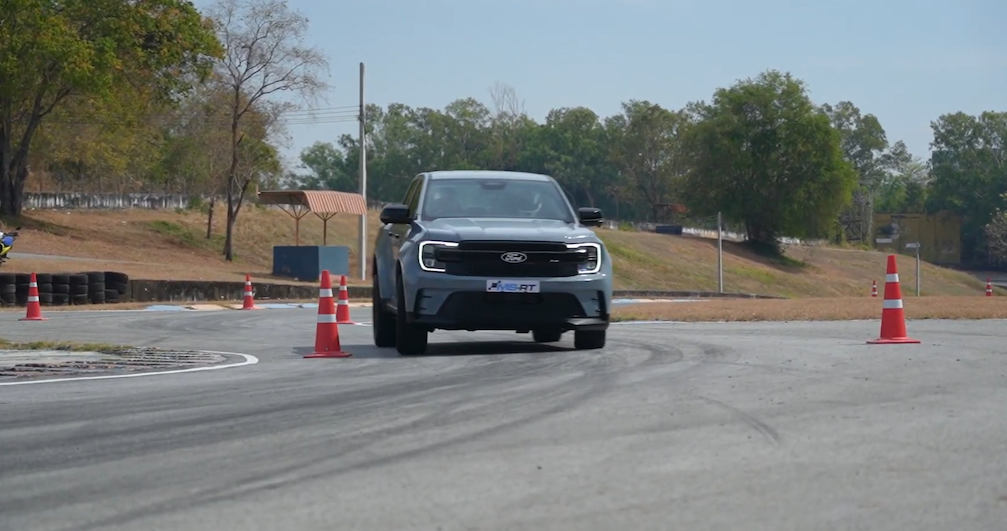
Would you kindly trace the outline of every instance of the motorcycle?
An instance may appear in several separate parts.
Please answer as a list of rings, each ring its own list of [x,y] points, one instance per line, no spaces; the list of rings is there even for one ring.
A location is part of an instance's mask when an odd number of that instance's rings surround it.
[[[0,264],[2,264],[9,259],[7,255],[19,234],[20,226],[17,226],[13,232],[5,233],[0,232],[3,235],[0,238]]]

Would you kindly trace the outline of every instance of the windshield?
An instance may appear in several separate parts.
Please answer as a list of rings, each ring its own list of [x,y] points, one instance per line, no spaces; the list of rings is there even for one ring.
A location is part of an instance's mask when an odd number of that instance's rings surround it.
[[[572,223],[574,218],[558,186],[550,181],[471,179],[444,179],[430,181],[426,192],[422,214],[423,219],[484,217],[497,218],[520,218],[557,220]]]

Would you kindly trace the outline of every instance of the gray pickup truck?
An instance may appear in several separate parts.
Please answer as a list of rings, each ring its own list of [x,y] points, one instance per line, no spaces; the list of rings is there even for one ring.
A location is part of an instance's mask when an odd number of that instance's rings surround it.
[[[574,209],[559,184],[549,176],[527,173],[487,171],[438,171],[422,173],[413,179],[402,203],[386,205],[379,216],[383,225],[375,241],[372,269],[373,289],[373,331],[376,347],[394,347],[405,356],[425,353],[429,334],[435,330],[511,330],[521,333],[531,332],[536,342],[558,342],[566,331],[573,330],[576,349],[600,349],[605,345],[612,298],[612,265],[605,246],[588,226],[599,226],[604,218],[597,208]]]

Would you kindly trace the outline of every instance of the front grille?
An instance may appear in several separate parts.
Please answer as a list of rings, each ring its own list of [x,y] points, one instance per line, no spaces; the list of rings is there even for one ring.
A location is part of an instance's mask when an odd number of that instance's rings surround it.
[[[465,276],[485,276],[515,278],[538,277],[569,277],[578,275],[578,264],[587,260],[587,251],[567,248],[565,244],[548,242],[476,241],[460,242],[459,247],[437,249],[435,256],[437,260],[446,264],[446,274]],[[527,255],[527,260],[521,263],[509,263],[502,260],[502,255],[509,252],[519,252]]]
[[[472,322],[560,322],[566,319],[587,317],[577,297],[569,293],[515,294],[467,292],[457,292],[449,296],[441,306],[438,315],[458,320]]]

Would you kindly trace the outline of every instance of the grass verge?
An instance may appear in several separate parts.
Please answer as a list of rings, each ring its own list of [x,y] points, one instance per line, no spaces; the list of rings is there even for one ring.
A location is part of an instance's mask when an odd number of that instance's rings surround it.
[[[714,321],[798,321],[821,320],[881,320],[883,298],[846,298],[819,298],[771,300],[705,300],[684,303],[662,302],[646,303],[622,306],[613,310],[613,321],[659,320],[695,322]],[[935,296],[931,297],[908,297],[903,299],[906,319],[1007,319],[1007,297],[975,297]]]

